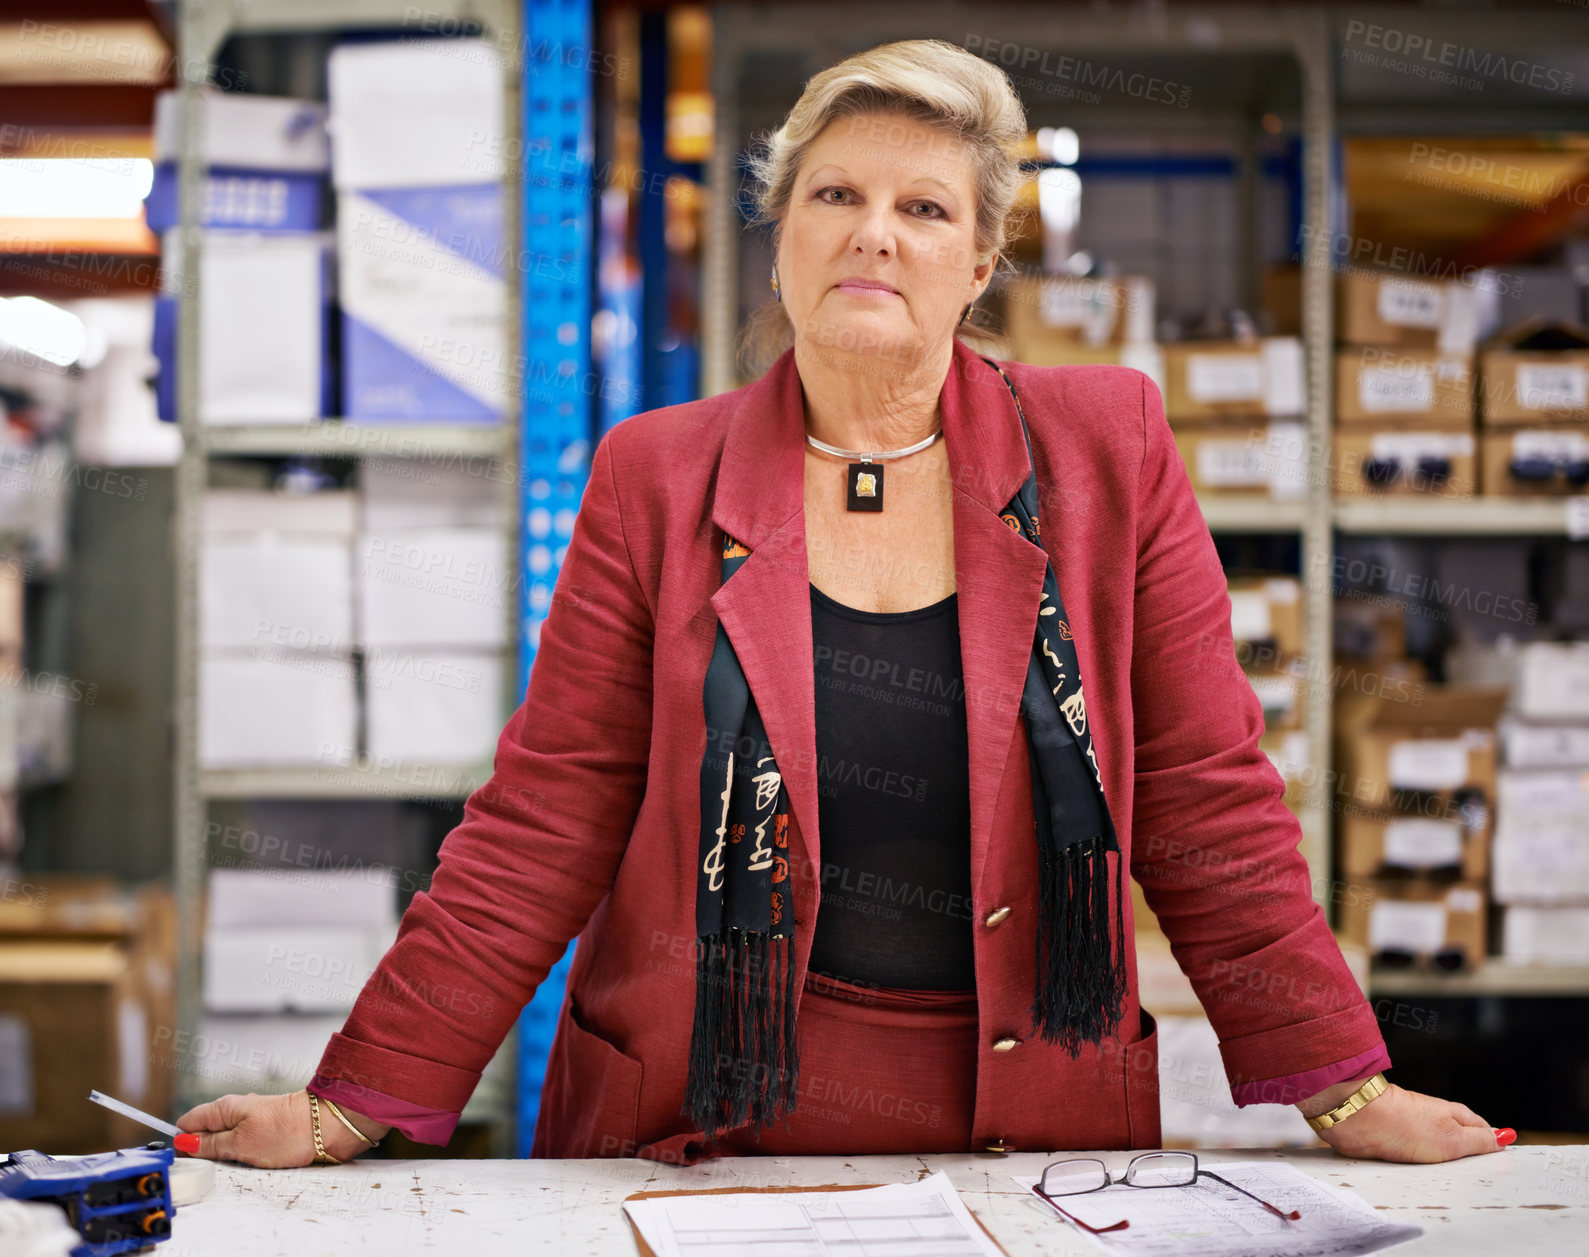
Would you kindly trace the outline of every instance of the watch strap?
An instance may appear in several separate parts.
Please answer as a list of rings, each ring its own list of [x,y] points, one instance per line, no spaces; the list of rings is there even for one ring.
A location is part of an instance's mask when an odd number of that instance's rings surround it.
[[[1306,1118],[1309,1125],[1315,1132],[1326,1130],[1356,1113],[1388,1089],[1389,1084],[1381,1071],[1365,1081],[1363,1085],[1336,1107],[1321,1115]]]

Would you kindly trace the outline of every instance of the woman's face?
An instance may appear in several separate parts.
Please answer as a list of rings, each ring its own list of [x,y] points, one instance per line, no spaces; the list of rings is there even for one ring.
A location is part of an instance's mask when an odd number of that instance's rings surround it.
[[[987,286],[993,259],[979,262],[975,250],[975,175],[970,152],[951,131],[895,113],[870,113],[834,120],[810,145],[795,180],[784,216],[776,261],[781,295],[798,337],[813,348],[888,358],[908,364],[949,341],[964,309]]]

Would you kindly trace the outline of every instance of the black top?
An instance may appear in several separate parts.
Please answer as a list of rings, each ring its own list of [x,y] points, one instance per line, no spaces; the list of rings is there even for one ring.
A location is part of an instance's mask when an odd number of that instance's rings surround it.
[[[856,984],[920,990],[973,990],[968,736],[956,593],[928,607],[894,613],[864,611],[838,602],[811,585],[822,895],[813,938],[810,969]]]

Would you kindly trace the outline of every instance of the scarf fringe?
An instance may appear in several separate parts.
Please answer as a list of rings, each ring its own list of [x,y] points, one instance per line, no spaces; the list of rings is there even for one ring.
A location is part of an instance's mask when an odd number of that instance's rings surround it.
[[[730,927],[716,935],[698,938],[696,953],[697,989],[685,1100],[681,1110],[709,1140],[751,1122],[758,1136],[766,1125],[795,1111],[799,1065],[795,1030],[792,937],[749,932]]]
[[[1123,874],[1115,879],[1115,927],[1110,929],[1108,839],[1099,835],[1052,853],[1040,846],[1040,900],[1041,926],[1037,934],[1037,991],[1032,1008],[1033,1022],[1046,1043],[1057,1043],[1074,1058],[1084,1043],[1097,1044],[1118,1030],[1126,988],[1121,889]]]

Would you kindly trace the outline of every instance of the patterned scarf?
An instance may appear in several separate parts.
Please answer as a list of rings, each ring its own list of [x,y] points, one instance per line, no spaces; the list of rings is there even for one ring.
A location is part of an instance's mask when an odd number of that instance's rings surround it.
[[[750,1122],[759,1134],[766,1124],[795,1110],[799,1072],[794,1013],[793,916],[787,857],[788,797],[753,697],[725,630],[719,622],[703,693],[708,739],[701,771],[701,822],[696,896],[697,990],[686,1096],[682,1110],[709,1139]],[[1108,852],[1119,853],[1086,716],[1074,639],[1049,562],[1021,702],[1029,746],[1034,820],[1040,871],[1036,983],[1031,1011],[1036,1031],[1072,1055],[1118,1030],[1126,991],[1123,933],[1110,927]],[[1000,516],[1012,530],[1041,549],[1030,435],[1013,384],[998,364],[984,357],[1009,387],[1026,438],[1028,478]],[[728,582],[751,551],[724,533],[720,580]],[[1116,869],[1114,917],[1120,923],[1123,869]]]

